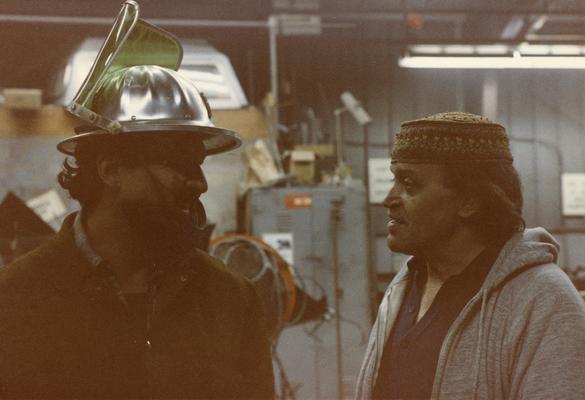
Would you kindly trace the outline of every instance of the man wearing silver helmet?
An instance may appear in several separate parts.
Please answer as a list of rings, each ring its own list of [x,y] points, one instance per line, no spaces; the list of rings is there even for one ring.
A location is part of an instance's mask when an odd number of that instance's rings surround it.
[[[258,296],[250,282],[223,267],[221,263],[198,248],[200,226],[205,223],[205,212],[198,197],[208,189],[201,167],[206,156],[236,148],[241,143],[236,133],[214,127],[207,103],[193,84],[174,71],[180,60],[169,56],[157,65],[131,65],[128,55],[140,48],[139,39],[156,37],[157,53],[177,54],[181,46],[165,32],[138,19],[138,5],[127,1],[91,72],[69,109],[88,124],[57,147],[72,158],[65,161],[58,181],[81,205],[81,211],[68,216],[57,236],[32,253],[4,268],[0,274],[0,396],[10,398],[273,398],[274,394],[270,349]],[[147,47],[141,60],[148,57]]]

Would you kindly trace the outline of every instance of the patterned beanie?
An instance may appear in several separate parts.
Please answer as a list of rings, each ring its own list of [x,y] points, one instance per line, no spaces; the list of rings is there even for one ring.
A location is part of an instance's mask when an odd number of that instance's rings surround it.
[[[509,141],[504,127],[482,116],[460,112],[449,112],[437,114],[420,119],[402,123],[400,131],[395,137],[395,141],[391,156],[392,163],[421,163],[440,164],[474,162],[501,162],[512,163],[513,159],[509,145]]]

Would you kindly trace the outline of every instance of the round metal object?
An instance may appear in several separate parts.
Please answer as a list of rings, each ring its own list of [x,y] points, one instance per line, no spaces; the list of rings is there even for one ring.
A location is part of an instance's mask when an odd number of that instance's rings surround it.
[[[211,119],[211,111],[206,100],[193,83],[172,70],[154,65],[141,65],[118,70],[108,76],[94,95],[90,109],[97,115],[119,123],[120,127],[115,133],[99,128],[75,135],[60,142],[57,146],[59,150],[73,156],[77,142],[90,137],[131,133],[175,135],[179,140],[183,137],[191,138],[195,135],[203,141],[207,155],[215,154],[231,150],[240,146],[241,140],[237,132],[215,127]]]

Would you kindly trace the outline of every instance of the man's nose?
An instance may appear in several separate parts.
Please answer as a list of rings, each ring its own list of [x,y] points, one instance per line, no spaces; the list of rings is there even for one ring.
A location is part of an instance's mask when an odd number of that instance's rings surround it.
[[[186,183],[189,189],[200,194],[205,193],[208,189],[208,185],[206,179],[202,170],[199,168],[188,177]]]
[[[194,177],[188,179],[187,182],[187,186],[188,186],[190,190],[194,191],[200,194],[205,193],[208,189],[207,181],[203,175],[200,175],[202,176],[196,178]]]
[[[391,187],[388,193],[384,199],[383,203],[382,203],[384,207],[388,209],[392,209],[397,208],[400,204],[400,199],[394,192],[394,187]]]

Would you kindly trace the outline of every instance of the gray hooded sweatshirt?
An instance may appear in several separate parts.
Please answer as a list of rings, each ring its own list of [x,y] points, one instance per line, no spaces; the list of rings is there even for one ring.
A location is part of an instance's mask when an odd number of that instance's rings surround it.
[[[514,235],[504,246],[477,294],[467,303],[448,331],[440,351],[431,399],[449,400],[491,399],[585,399],[585,303],[564,272],[556,264],[559,244],[541,227]],[[405,265],[390,284],[378,311],[378,316],[372,330],[357,384],[356,399],[370,399],[379,368],[384,346],[394,323],[404,297],[409,277],[408,269]]]

